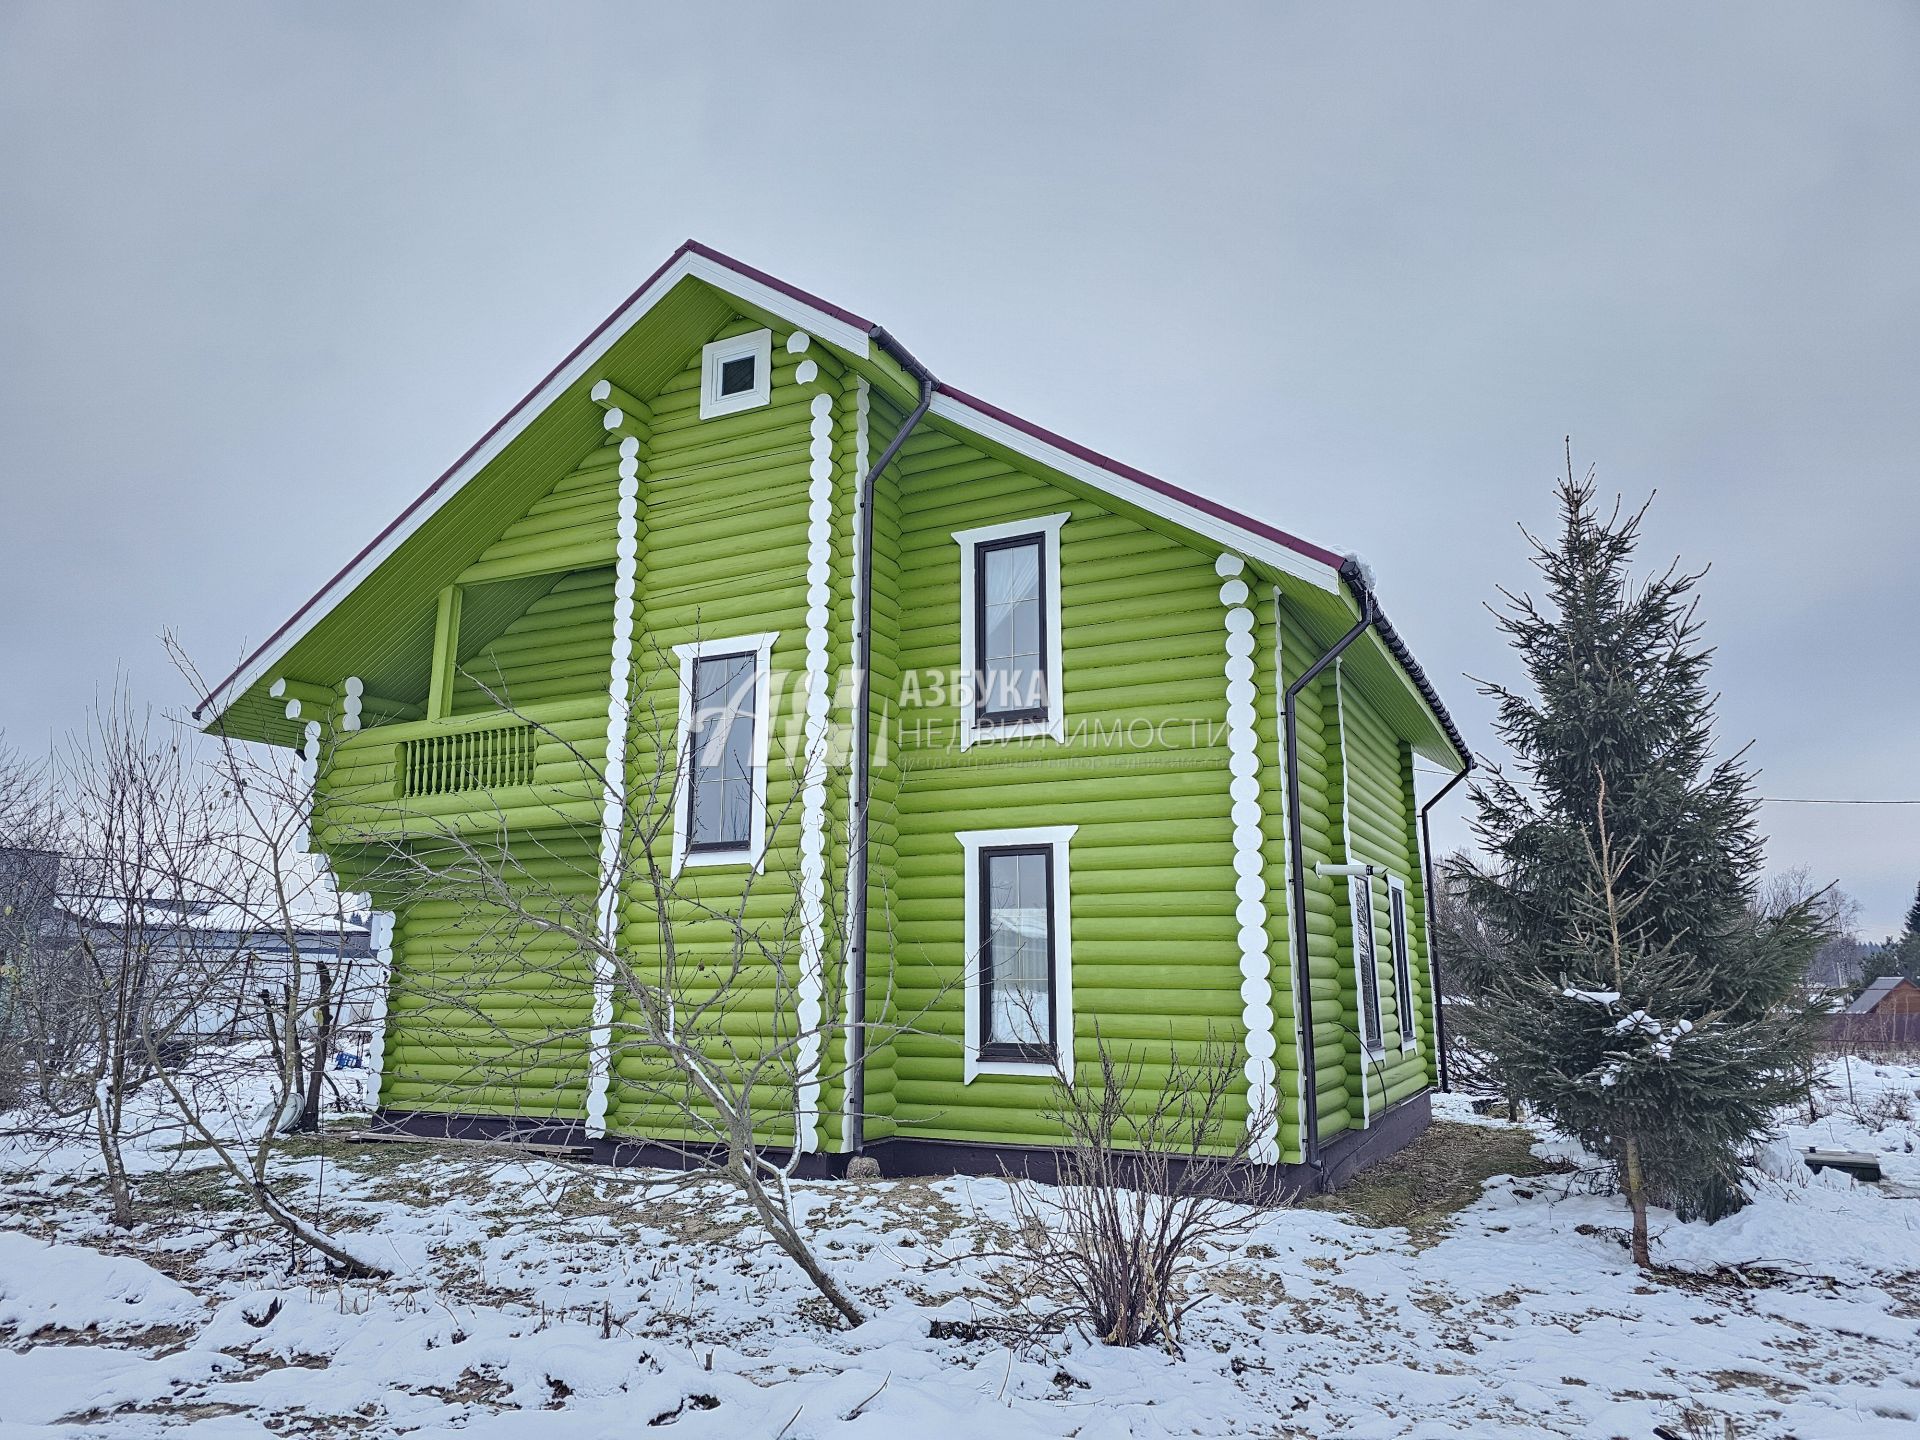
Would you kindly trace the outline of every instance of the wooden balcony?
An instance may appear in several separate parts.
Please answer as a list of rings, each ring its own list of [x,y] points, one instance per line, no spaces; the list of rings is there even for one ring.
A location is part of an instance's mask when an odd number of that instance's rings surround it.
[[[497,712],[380,725],[346,737],[333,749],[318,780],[314,834],[316,843],[329,846],[373,843],[452,832],[464,836],[597,825],[603,796],[595,771],[604,759],[606,707],[604,699],[552,702],[512,714]]]

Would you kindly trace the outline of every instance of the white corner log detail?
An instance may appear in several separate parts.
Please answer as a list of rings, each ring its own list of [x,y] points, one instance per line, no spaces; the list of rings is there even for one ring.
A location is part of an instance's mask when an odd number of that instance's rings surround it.
[[[803,752],[799,890],[800,973],[796,997],[797,1042],[796,1065],[796,1146],[802,1154],[819,1150],[819,1112],[826,935],[826,822],[831,693],[830,637],[833,492],[833,396],[823,391],[810,399],[809,494],[805,644]],[[802,384],[818,381],[818,366],[806,360],[795,371]]]
[[[374,969],[372,978],[369,1023],[370,1038],[367,1064],[371,1072],[372,1103],[375,1111],[379,1111],[384,1075],[384,1059],[389,993],[392,980],[395,915],[391,912],[374,911],[369,918],[369,942]]]
[[[620,444],[613,634],[610,659],[596,922],[601,951],[594,956],[594,987],[590,1021],[588,1086],[585,1104],[586,1132],[595,1139],[606,1134],[610,1092],[610,1055],[615,973],[611,953],[617,950],[621,923],[627,788],[624,775],[628,740],[638,557],[640,464],[638,439],[628,433]],[[596,384],[591,395],[600,404],[611,398],[609,381]]]
[[[1274,1028],[1263,850],[1264,842],[1257,748],[1254,671],[1254,618],[1241,557],[1223,552],[1214,564],[1223,583],[1218,594],[1224,610],[1227,723],[1237,908],[1246,1074],[1252,1159],[1265,1164],[1279,1161]]]

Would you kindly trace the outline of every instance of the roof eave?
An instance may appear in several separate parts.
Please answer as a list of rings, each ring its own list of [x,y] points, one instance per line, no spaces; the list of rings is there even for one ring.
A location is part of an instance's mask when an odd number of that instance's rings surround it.
[[[894,368],[871,339],[878,328],[862,316],[689,239],[411,503],[194,707],[194,716],[215,723],[224,709],[252,690],[328,613],[324,600],[352,589],[434,516],[453,494],[506,448],[531,419],[589,370],[615,342],[684,279],[697,279],[832,345],[861,366],[894,378]],[[1120,462],[947,384],[939,385],[932,412],[947,422],[1159,515],[1181,527],[1338,596],[1346,563],[1339,555],[1205,497]],[[1391,626],[1383,623],[1381,636],[1463,758],[1466,750],[1431,685]]]

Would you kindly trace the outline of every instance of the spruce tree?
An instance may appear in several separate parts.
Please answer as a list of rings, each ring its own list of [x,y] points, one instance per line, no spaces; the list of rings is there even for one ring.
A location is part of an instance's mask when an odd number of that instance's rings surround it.
[[[1649,1202],[1713,1220],[1741,1205],[1741,1163],[1771,1126],[1773,1109],[1803,1093],[1818,1026],[1801,984],[1822,933],[1811,898],[1765,914],[1755,904],[1763,849],[1744,751],[1716,758],[1707,648],[1694,607],[1698,575],[1678,567],[1636,584],[1630,573],[1644,514],[1597,508],[1592,477],[1576,482],[1570,462],[1558,492],[1563,526],[1554,545],[1528,537],[1545,584],[1545,604],[1507,590],[1496,620],[1524,664],[1528,686],[1482,685],[1497,704],[1496,729],[1514,758],[1510,771],[1494,765],[1472,792],[1484,862],[1460,867],[1455,879],[1484,925],[1480,1035],[1501,1085],[1611,1165],[1635,1215],[1635,1258],[1648,1264],[1645,1211]]]
[[[1920,886],[1916,886],[1915,898],[1906,915],[1902,932],[1898,935],[1890,938],[1880,954],[1877,975],[1904,975],[1913,978],[1920,978]],[[1863,985],[1877,977],[1876,973],[1862,976]]]

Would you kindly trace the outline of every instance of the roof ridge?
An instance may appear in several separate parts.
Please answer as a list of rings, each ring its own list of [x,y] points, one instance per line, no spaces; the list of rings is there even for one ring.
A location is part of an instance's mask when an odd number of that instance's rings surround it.
[[[441,493],[448,484],[567,369],[687,257],[693,257],[788,298],[870,338],[883,333],[880,326],[859,314],[690,237],[684,241],[547,373],[246,657],[201,697],[192,712],[197,719],[256,665],[264,664],[274,650],[326,598]],[[936,381],[936,392],[954,404],[1126,482],[1137,485],[1230,529],[1286,549],[1329,572],[1336,590],[1342,578],[1350,585],[1362,585],[1349,575],[1345,557],[1216,500],[1145,472],[944,382]],[[1390,625],[1383,623],[1381,633],[1396,661],[1401,663],[1461,754],[1468,753],[1434,688]]]

